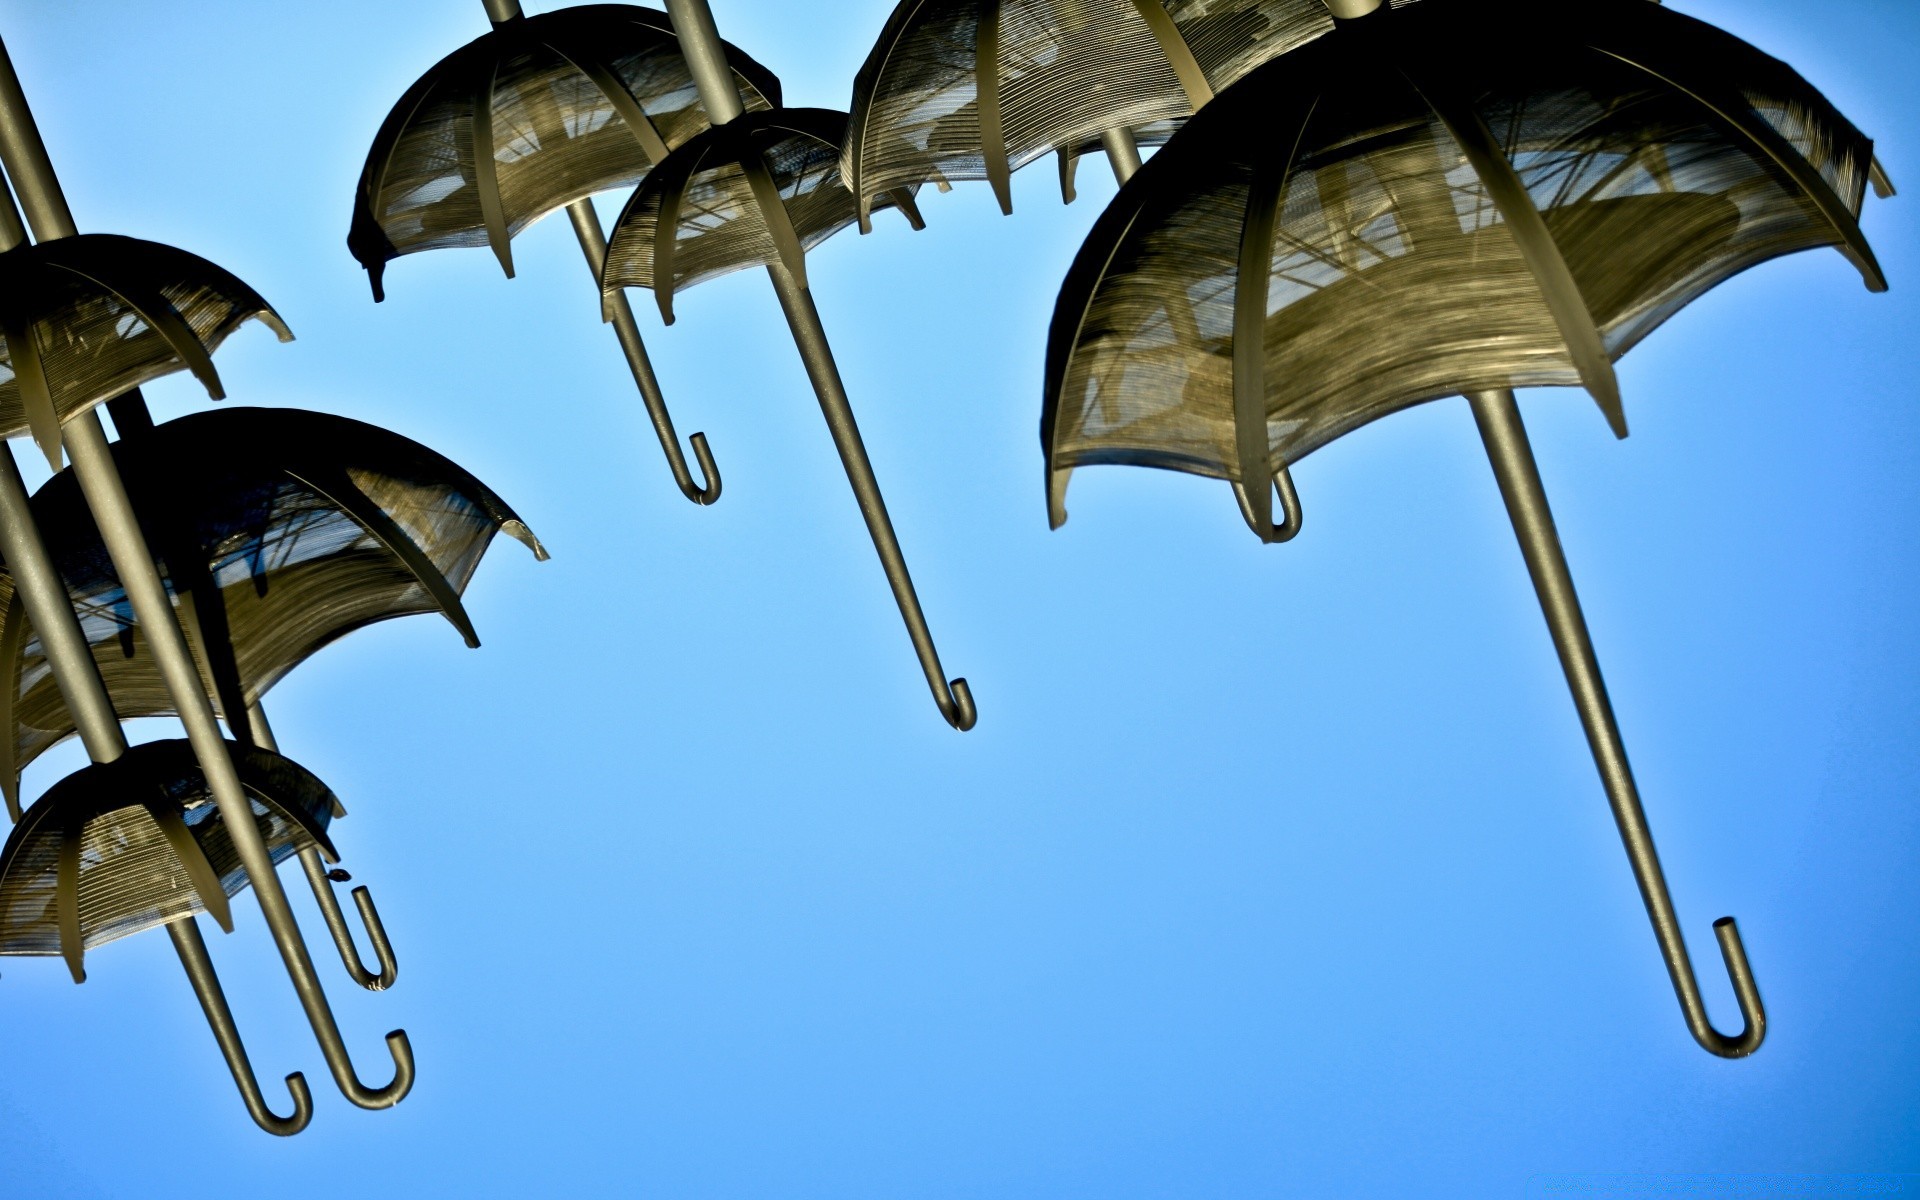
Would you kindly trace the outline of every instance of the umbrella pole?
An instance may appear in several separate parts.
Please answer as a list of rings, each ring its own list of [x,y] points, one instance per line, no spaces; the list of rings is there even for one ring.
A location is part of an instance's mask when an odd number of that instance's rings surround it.
[[[1101,136],[1102,144],[1117,182],[1123,187],[1141,167],[1142,163],[1137,141],[1130,128],[1121,127],[1105,131]]]
[[[665,399],[624,290],[602,297],[626,359],[678,488],[693,504],[712,505],[721,495],[722,481],[704,433],[696,432],[689,439],[706,485],[695,484],[683,453]],[[591,271],[598,282],[607,247],[604,231],[590,197],[569,203],[566,210]]]
[[[369,1109],[396,1105],[412,1087],[415,1064],[405,1031],[395,1030],[385,1038],[397,1071],[390,1085],[370,1090],[358,1078],[232,759],[226,742],[120,476],[98,413],[90,409],[64,422],[62,433],[76,476],[212,794],[337,1085],[352,1103]],[[41,241],[73,235],[76,230],[10,58],[0,42],[0,161],[14,184],[32,230]]]
[[[1764,1009],[1734,918],[1724,916],[1713,925],[1745,1024],[1739,1036],[1728,1037],[1713,1029],[1702,998],[1575,589],[1513,391],[1506,389],[1467,394],[1549,627],[1646,908],[1689,1029],[1701,1047],[1724,1058],[1743,1057],[1756,1051],[1767,1033]]]
[[[188,917],[168,923],[166,927],[251,1116],[264,1131],[280,1136],[291,1136],[305,1129],[312,1115],[311,1092],[301,1072],[289,1074],[285,1081],[294,1102],[294,1114],[283,1118],[273,1113],[265,1101],[195,918]]]
[[[704,433],[696,433],[689,439],[706,484],[696,486],[680,446],[665,399],[624,292],[604,299],[627,361],[677,486],[690,501],[705,506],[718,500],[723,485]],[[567,212],[597,285],[606,251],[605,233],[590,198],[583,198],[567,205]],[[489,19],[496,27],[524,16],[519,0],[482,0]]]
[[[768,265],[768,272],[912,641],[916,653],[941,713],[956,730],[970,730],[978,718],[965,678],[947,681],[883,500],[817,310],[808,288],[780,263]],[[738,118],[745,111],[707,0],[667,0],[667,8],[683,53],[711,122],[717,127]]]

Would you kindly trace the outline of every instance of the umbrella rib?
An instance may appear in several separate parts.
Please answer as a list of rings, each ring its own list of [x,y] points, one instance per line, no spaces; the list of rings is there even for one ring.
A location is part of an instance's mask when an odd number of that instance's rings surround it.
[[[1626,50],[1595,43],[1594,50],[1641,71],[1689,96],[1748,139],[1793,181],[1820,212],[1841,241],[1841,249],[1860,272],[1872,292],[1887,291],[1887,281],[1851,209],[1822,174],[1791,146],[1778,131],[1717,89],[1693,86],[1679,78],[1683,72],[1667,69],[1672,64],[1662,61],[1658,49],[1644,41]]]
[[[342,472],[326,472],[333,480],[329,487],[320,472],[307,472],[289,468],[287,473],[337,505],[401,560],[471,647],[478,648],[480,642],[459,596],[444,575],[407,532],[371,500]]]
[[[765,154],[747,139],[742,138],[744,152],[740,161],[754,199],[781,263],[794,278],[799,287],[807,287],[805,254],[787,208],[773,179]]]
[[[989,181],[1004,215],[1011,215],[1010,166],[1004,133],[998,67],[1000,40],[1000,8],[998,0],[987,0],[978,19],[975,53],[976,109],[982,142],[984,165]]]
[[[0,631],[0,783],[11,819],[17,825],[23,816],[20,800],[20,765],[18,761],[18,729],[15,716],[21,673],[21,654],[25,641],[28,620],[20,594],[16,591],[11,597],[5,617],[5,629]]]
[[[498,69],[497,63],[490,63],[484,74],[484,85],[476,91],[473,101],[470,126],[470,140],[474,164],[475,184],[488,243],[509,279],[514,277],[509,233],[498,187],[493,128],[493,95]]]
[[[60,470],[62,440],[61,425],[30,319],[11,302],[0,302],[0,334],[7,342],[8,356],[33,438],[55,471]]]
[[[856,200],[859,231],[863,234],[871,232],[871,196],[862,194],[870,190],[864,186],[864,151],[875,98],[886,72],[893,51],[912,28],[912,19],[928,0],[915,0],[910,6],[896,11],[867,61],[873,68],[868,86],[861,86],[861,79],[856,79],[855,104],[849,115],[843,175]],[[868,79],[867,68],[863,66],[860,76]]]
[[[571,53],[551,38],[543,43],[557,55],[568,62],[589,79],[620,115],[648,158],[650,167],[665,158],[670,151],[658,130],[644,110],[602,58],[593,52]]]
[[[677,253],[678,231],[681,210],[694,173],[704,160],[706,147],[702,144],[676,172],[668,174],[660,191],[660,206],[656,217],[655,240],[652,268],[652,282],[657,304],[664,323],[670,325],[674,323],[673,300],[676,287],[673,271],[673,261]],[[633,203],[637,205],[643,193],[636,191]]]
[[[1418,78],[1403,64],[1409,83],[1422,96],[1465,155],[1528,266],[1585,387],[1594,398],[1617,436],[1626,437],[1627,429],[1616,376],[1599,329],[1573,275],[1517,171],[1478,112],[1429,80]]]
[[[1192,109],[1196,111],[1212,100],[1215,93],[1175,21],[1159,0],[1133,0],[1135,8],[1152,33],[1173,69],[1187,96]]]
[[[148,802],[146,810],[161,832],[186,873],[193,888],[208,912],[224,932],[232,933],[233,925],[227,896],[203,848],[186,825],[179,803],[171,798]]]
[[[92,272],[66,262],[53,264],[113,294],[124,302],[164,340],[176,355],[208,392],[209,398],[217,401],[225,398],[224,388],[204,343],[179,311],[160,291],[132,283],[109,282],[106,272]]]
[[[62,837],[56,868],[56,906],[61,952],[75,983],[85,983],[84,944],[79,903],[79,885],[81,846],[85,823],[70,811],[63,823]]]

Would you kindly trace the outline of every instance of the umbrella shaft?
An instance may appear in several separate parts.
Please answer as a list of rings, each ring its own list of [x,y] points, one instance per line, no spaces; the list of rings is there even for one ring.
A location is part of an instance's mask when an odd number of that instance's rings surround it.
[[[675,480],[683,491],[694,490],[692,477],[678,446],[678,438],[660,386],[624,289],[602,297],[610,310],[611,322]],[[607,246],[604,232],[591,199],[585,198],[568,204],[567,212],[590,269],[597,283],[603,267]]]
[[[1643,899],[1689,1024],[1707,1020],[1685,945],[1588,630],[1513,392],[1504,389],[1467,395],[1535,587]]]
[[[1124,186],[1140,168],[1142,164],[1137,141],[1131,129],[1122,127],[1104,131],[1101,136],[1102,144],[1117,182]]]
[[[666,6],[684,58],[698,89],[702,103],[712,125],[723,125],[743,115],[744,106],[707,0],[666,0]]]
[[[847,396],[810,291],[799,284],[781,265],[773,264],[767,269],[864,519],[922,667],[937,698],[948,690],[940,661]]]

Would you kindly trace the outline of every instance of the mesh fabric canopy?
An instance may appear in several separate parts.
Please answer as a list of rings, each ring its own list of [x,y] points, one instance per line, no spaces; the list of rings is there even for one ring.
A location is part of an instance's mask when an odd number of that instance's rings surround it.
[[[189,632],[211,696],[237,734],[246,728],[245,709],[307,657],[335,639],[373,622],[417,613],[443,612],[474,646],[479,644],[459,600],[495,533],[504,531],[546,556],[527,528],[493,491],[448,459],[397,434],[344,418],[295,410],[237,408],[194,414],[115,444],[116,459]],[[71,471],[55,476],[34,496],[33,509],[56,565],[66,581],[116,710],[123,719],[175,711]],[[75,730],[35,631],[9,585],[0,650],[0,783],[14,790],[19,768]]]
[[[1096,462],[1157,466],[1231,480],[1265,497],[1267,477],[1357,426],[1418,402],[1466,391],[1584,384],[1625,434],[1611,363],[1682,307],[1733,274],[1776,256],[1823,245],[1842,248],[1876,290],[1886,286],[1857,226],[1872,145],[1792,69],[1718,29],[1640,0],[1565,0],[1550,10],[1503,0],[1425,0],[1351,24],[1257,72],[1213,102],[1123,189],[1084,245],[1061,292],[1051,332],[1042,430],[1052,524],[1061,524],[1071,469]]]
[[[444,59],[407,90],[385,121],[371,148],[356,195],[348,247],[368,271],[376,300],[382,298],[384,263],[401,255],[439,247],[491,245],[509,276],[513,274],[509,238],[547,213],[599,191],[634,185],[666,152],[708,126],[666,14],[630,5],[585,5],[508,21]],[[727,47],[737,83],[750,110],[779,105],[779,80],[732,46]]]
[[[1322,0],[901,0],[856,80],[844,167],[845,179],[862,204],[862,229],[872,197],[899,186],[953,180],[991,180],[1005,211],[1012,211],[1007,174],[1052,151],[1071,156],[1097,145],[1107,130],[1131,129],[1143,144],[1160,144],[1196,107],[1256,66],[1329,31],[1333,22]]]
[[[159,925],[211,910],[226,924],[224,898],[237,894],[249,881],[188,741],[170,740],[137,745],[113,763],[91,765],[61,781],[29,809],[0,854],[0,955],[65,956],[79,980],[82,951]],[[276,864],[311,846],[337,861],[326,831],[336,801],[327,787],[303,767],[273,752],[229,744],[255,819]]]
[[[116,235],[86,234],[19,246],[0,254],[0,393],[0,436],[11,438],[30,431],[52,459],[58,450],[60,423],[145,382],[183,368],[191,370],[215,400],[225,396],[209,354],[249,318],[258,318],[286,342],[293,337],[274,310],[244,282],[203,258],[169,246]]]
[[[601,281],[606,292],[625,287],[652,287],[665,321],[673,322],[672,295],[679,289],[741,269],[780,262],[805,283],[804,253],[855,221],[855,205],[840,175],[841,139],[846,129],[846,113],[819,109],[784,109],[748,114],[699,135],[670,154],[636,190],[615,224]],[[911,189],[890,191],[881,207],[899,206],[916,230],[921,224]]]

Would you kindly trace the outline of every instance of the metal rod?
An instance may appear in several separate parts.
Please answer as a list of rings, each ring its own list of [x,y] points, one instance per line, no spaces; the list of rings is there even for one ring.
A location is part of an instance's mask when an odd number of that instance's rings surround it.
[[[1140,168],[1142,164],[1137,141],[1130,128],[1122,127],[1102,132],[1101,141],[1111,167],[1118,183],[1124,186]]]
[[[811,382],[926,678],[942,715],[956,730],[972,729],[978,714],[965,678],[947,681],[847,398],[847,394],[810,291],[785,267],[775,262],[767,270]],[[742,115],[743,105],[706,0],[667,0],[667,9],[688,66],[712,123],[719,126]]]
[[[1765,1037],[1767,1017],[1733,917],[1723,917],[1714,926],[1745,1024],[1740,1034],[1730,1038],[1714,1029],[1707,1014],[1570,573],[1513,392],[1500,389],[1467,395],[1556,647],[1639,888],[1690,1032],[1703,1048],[1721,1057],[1738,1058],[1754,1053]]]
[[[704,433],[694,432],[690,441],[706,484],[696,485],[680,448],[674,425],[626,294],[622,289],[602,298],[677,486],[690,501],[703,506],[713,504],[721,495],[722,481]],[[597,285],[607,249],[605,234],[590,197],[569,203],[566,210]]]
[[[379,968],[377,972],[366,968],[333,888],[333,879],[316,847],[308,844],[298,852],[299,860],[346,971],[356,984],[370,991],[384,991],[397,981],[397,959],[367,887],[356,887],[352,894],[374,949]],[[257,704],[247,708],[247,719],[254,745],[278,754],[278,747],[264,713]]]
[[[151,653],[205,775],[210,790],[336,1082],[349,1101],[366,1108],[388,1108],[405,1096],[414,1079],[413,1056],[404,1031],[392,1031],[386,1039],[397,1070],[390,1085],[371,1090],[359,1081],[228,750],[214,712],[120,476],[98,413],[90,409],[64,422],[63,433],[73,469]],[[37,239],[72,235],[74,226],[10,59],[0,41],[0,160],[13,183]]]
[[[267,1106],[196,921],[191,916],[169,923],[166,927],[236,1083],[251,1116],[262,1129],[278,1136],[293,1136],[308,1126],[312,1113],[311,1092],[301,1072],[289,1073],[285,1081],[293,1098],[295,1111],[291,1117],[279,1117]]]

